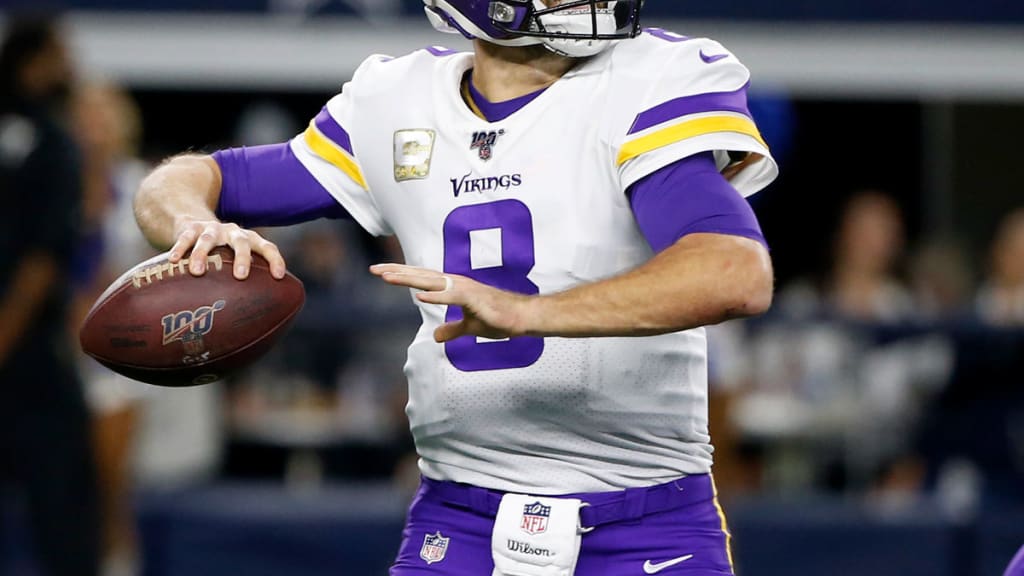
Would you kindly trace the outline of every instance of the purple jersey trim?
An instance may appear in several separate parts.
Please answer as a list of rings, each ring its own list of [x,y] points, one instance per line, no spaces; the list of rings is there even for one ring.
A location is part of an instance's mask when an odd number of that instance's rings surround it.
[[[427,46],[425,49],[431,54],[437,57],[443,57],[460,53],[456,50],[450,49],[444,47],[438,46]]]
[[[498,122],[505,119],[513,114],[527,105],[543,93],[548,88],[545,88],[523,96],[502,102],[494,103],[486,99],[475,87],[472,82],[472,76],[470,71],[467,80],[471,97],[478,108],[488,122]]]
[[[692,38],[672,32],[667,31],[661,28],[651,27],[649,28],[644,28],[643,32],[648,34],[667,41],[676,43],[688,41]]]
[[[674,99],[654,107],[639,114],[636,119],[628,134],[634,134],[665,122],[684,116],[692,114],[723,111],[739,113],[751,117],[747,104],[747,97],[748,83],[736,91],[698,94]]]
[[[354,156],[353,150],[350,137],[346,130],[332,117],[325,106],[317,116],[313,122],[323,135],[346,151],[350,155]]]
[[[630,187],[629,191],[632,208],[641,231],[654,251],[660,252],[684,236],[693,233],[715,233],[746,237],[767,245],[753,211],[741,194],[718,172],[712,152],[704,152],[681,160],[647,176]]]
[[[288,143],[221,150],[212,155],[222,171],[222,186],[216,211],[218,218],[247,227],[288,225],[320,218],[342,218],[348,216],[347,212],[305,168],[293,153]]]

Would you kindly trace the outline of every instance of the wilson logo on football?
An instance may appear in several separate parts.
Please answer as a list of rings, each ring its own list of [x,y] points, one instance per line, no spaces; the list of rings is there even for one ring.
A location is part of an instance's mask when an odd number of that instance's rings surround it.
[[[219,299],[210,306],[203,306],[193,311],[185,310],[164,316],[161,320],[163,329],[163,346],[181,340],[187,344],[201,340],[202,336],[209,333],[213,329],[214,313],[225,308],[226,302]]]

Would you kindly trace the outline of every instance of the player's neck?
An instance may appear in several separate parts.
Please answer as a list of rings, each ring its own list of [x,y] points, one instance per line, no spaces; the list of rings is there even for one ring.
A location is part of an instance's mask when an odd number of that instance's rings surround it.
[[[474,68],[472,79],[474,87],[491,102],[502,102],[532,93],[547,87],[554,83],[576,65],[580,60],[554,54],[542,46],[516,47],[506,47],[477,40],[474,40],[475,51]]]

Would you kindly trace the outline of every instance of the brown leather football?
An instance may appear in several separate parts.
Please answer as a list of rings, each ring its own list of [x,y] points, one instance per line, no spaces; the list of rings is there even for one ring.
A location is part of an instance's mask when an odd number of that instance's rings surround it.
[[[125,273],[101,295],[88,314],[80,331],[80,343],[84,351],[111,369],[132,379],[164,386],[195,386],[219,380],[248,365],[263,355],[285,331],[303,305],[306,296],[301,281],[289,273],[281,280],[272,279],[266,259],[254,254],[249,277],[243,281],[236,280],[232,274],[233,251],[222,247],[211,252],[206,273],[198,278],[189,274],[187,259],[171,265],[166,254],[147,260]]]

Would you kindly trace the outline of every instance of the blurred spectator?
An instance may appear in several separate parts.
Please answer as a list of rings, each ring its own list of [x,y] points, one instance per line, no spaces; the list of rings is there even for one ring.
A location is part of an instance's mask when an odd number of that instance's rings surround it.
[[[323,220],[297,227],[297,234],[280,245],[292,272],[305,282],[306,303],[292,328],[266,359],[232,384],[231,421],[234,435],[227,454],[227,472],[233,476],[283,478],[292,486],[307,487],[329,479],[385,479],[391,477],[411,449],[406,418],[402,412],[406,399],[405,380],[400,369],[405,344],[414,334],[417,315],[408,298],[408,290],[379,290],[365,271],[369,260],[359,232],[352,224]],[[389,254],[388,260],[400,260],[400,252]],[[389,243],[383,249],[397,250],[396,243]]]
[[[220,442],[219,386],[208,386],[183,389],[166,389],[143,385],[120,377],[91,361],[83,368],[90,402],[97,417],[97,432],[110,440],[99,439],[101,462],[111,468],[101,471],[109,493],[128,496],[132,477],[141,487],[164,489],[204,481],[214,474],[219,464]],[[84,148],[86,204],[86,248],[79,251],[82,272],[92,269],[92,282],[80,293],[78,313],[82,317],[102,290],[118,275],[155,254],[135,224],[132,203],[134,192],[151,167],[137,156],[142,133],[141,117],[132,96],[116,85],[97,82],[80,87],[75,103],[76,133]],[[119,535],[113,543],[131,543],[129,511],[123,500],[112,513],[121,517],[112,527]]]
[[[994,510],[1024,509],[1024,403],[1024,389],[1020,385],[1020,375],[1024,370],[1024,332],[1018,329],[1010,330],[967,325],[958,327],[952,335],[957,358],[948,385],[928,408],[927,415],[918,432],[918,446],[927,467],[929,480],[944,504],[953,512],[969,513],[979,506],[987,506]]]
[[[907,319],[915,312],[911,296],[895,271],[904,250],[904,228],[901,209],[892,198],[878,191],[861,191],[848,200],[841,215],[833,245],[833,254],[828,272],[816,284],[804,282],[792,286],[781,294],[781,306],[786,312],[798,314],[828,313],[851,319],[866,321],[897,321]]]
[[[358,284],[365,281],[365,269],[368,264],[354,248],[359,247],[343,239],[337,223],[325,220],[304,225],[289,264],[292,272],[302,279],[306,288],[307,300],[294,329],[281,343],[288,371],[304,374],[323,390],[334,390],[340,370],[348,363],[353,352],[352,338],[357,337],[356,327],[364,322],[362,315],[363,308],[354,293]]]
[[[936,240],[925,243],[916,250],[911,259],[910,266],[910,281],[918,316],[934,320],[948,319],[958,316],[965,312],[971,296],[971,272],[967,263],[967,259],[960,245],[950,240]]]
[[[991,324],[1002,326],[1017,326],[1024,325],[1024,209],[1019,209],[1006,216],[1000,225],[990,253],[989,274],[977,297],[977,310],[980,317]]]
[[[0,221],[0,300],[0,364],[0,469],[13,476],[16,486],[27,495],[32,533],[39,563],[45,574],[87,576],[96,574],[98,563],[98,515],[87,412],[66,333],[68,272],[75,243],[82,186],[79,152],[63,125],[72,81],[72,65],[61,29],[51,19],[11,19],[0,52],[0,189],[6,202]]]
[[[880,192],[868,191],[852,196],[840,217],[828,270],[819,281],[801,281],[783,290],[773,315],[763,320],[709,329],[711,375],[718,390],[728,390],[729,420],[736,430],[719,431],[715,441],[735,439],[723,454],[764,454],[764,471],[748,468],[747,477],[764,474],[764,481],[776,489],[803,490],[812,487],[860,493],[880,484],[884,488],[917,487],[919,474],[912,467],[901,468],[899,476],[890,473],[893,462],[904,462],[914,446],[909,436],[920,416],[921,398],[932,395],[947,381],[951,365],[951,347],[943,337],[923,332],[898,332],[906,323],[919,319],[913,299],[896,272],[905,245],[901,211],[894,201]],[[736,459],[741,470],[750,460]]]
[[[942,500],[955,510],[970,512],[979,505],[1005,509],[1009,506],[1024,507],[1024,388],[1019,385],[1024,368],[1024,270],[1024,209],[1008,214],[999,227],[991,246],[988,275],[975,300],[976,323],[957,326],[952,335],[956,351],[956,362],[947,386],[929,409],[928,415],[919,432],[919,444],[933,485]]]
[[[137,575],[140,562],[132,502],[136,483],[144,488],[174,487],[210,478],[219,464],[220,446],[217,386],[170,390],[147,386],[116,374],[81,354],[79,364],[93,418],[93,427],[104,522],[104,576]],[[130,94],[112,84],[97,82],[78,87],[73,103],[74,132],[82,148],[84,187],[83,226],[74,264],[76,291],[70,325],[75,334],[93,302],[117,276],[156,253],[142,237],[134,220],[132,205],[133,192],[150,168],[136,156],[141,133],[141,118]]]
[[[132,223],[130,207],[132,188],[144,172],[143,167],[132,159],[140,134],[139,115],[127,93],[110,84],[90,83],[76,88],[72,108],[73,132],[81,147],[83,160],[83,194],[82,227],[73,263],[75,290],[70,325],[72,334],[76,334],[92,304],[111,282],[128,266],[142,260],[149,252],[137,231],[125,235],[125,221]],[[144,391],[143,385],[120,376],[80,353],[79,367],[93,415],[93,432],[103,520],[103,574],[107,576],[130,576],[136,573],[136,536],[131,504],[132,451],[135,445],[140,400]]]

